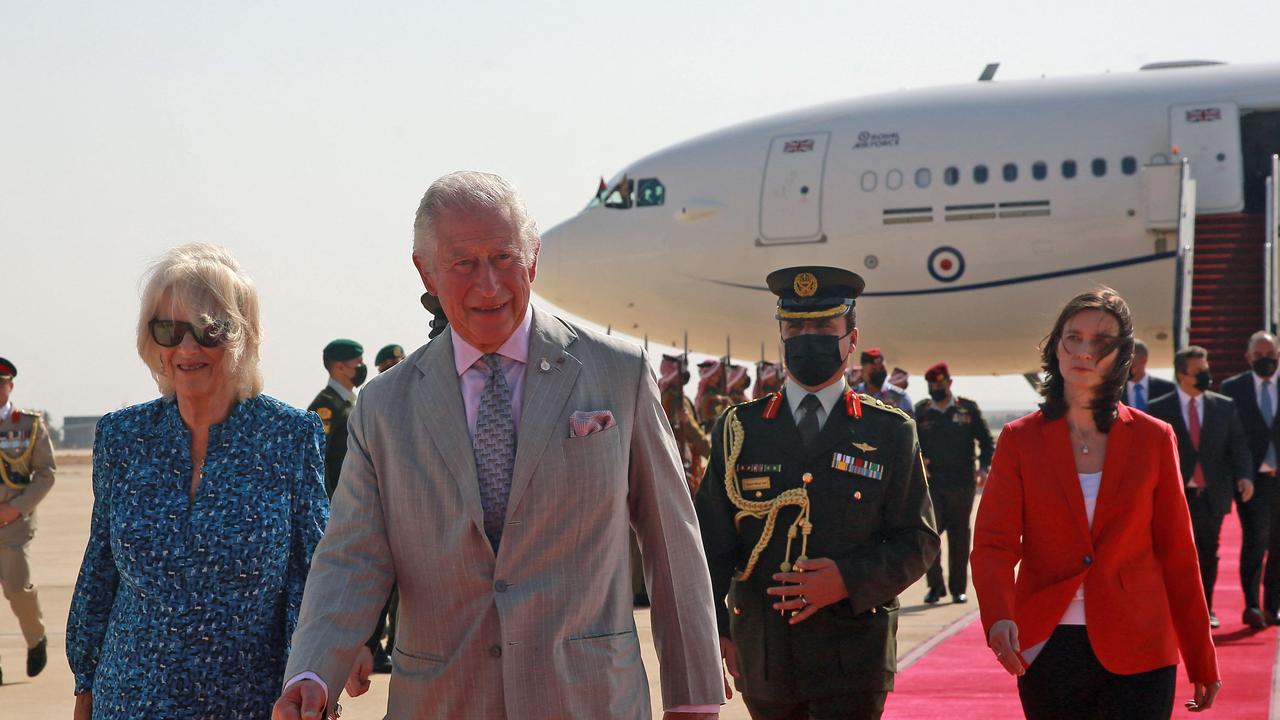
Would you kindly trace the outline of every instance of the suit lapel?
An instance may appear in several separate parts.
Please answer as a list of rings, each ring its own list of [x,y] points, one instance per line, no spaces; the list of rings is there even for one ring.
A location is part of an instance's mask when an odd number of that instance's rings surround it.
[[[533,473],[551,437],[557,434],[567,437],[569,430],[565,406],[569,399],[582,366],[581,361],[567,350],[578,338],[570,328],[553,316],[535,307],[530,335],[530,344],[525,373],[521,418],[510,495],[508,501],[508,519],[512,516],[530,483]],[[549,369],[541,369],[544,359]]]
[[[464,405],[454,359],[452,336],[451,332],[443,334],[428,346],[415,366],[423,373],[416,395],[421,417],[429,422],[428,436],[456,482],[466,510],[479,530],[483,533],[483,511],[480,501],[477,474]]]
[[[1072,441],[1065,418],[1049,421],[1045,421],[1042,426],[1043,444],[1047,457],[1047,464],[1052,470],[1051,475],[1061,494],[1075,525],[1081,533],[1082,537],[1089,537],[1089,522],[1072,450]]]
[[[1130,425],[1133,418],[1132,413],[1128,407],[1122,404],[1117,405],[1117,418],[1108,434],[1106,455],[1095,510],[1092,535],[1096,538],[1103,524],[1100,520],[1100,515],[1108,512],[1113,506],[1119,508],[1117,497],[1122,489],[1121,484],[1126,472],[1129,461],[1132,438],[1132,429]]]

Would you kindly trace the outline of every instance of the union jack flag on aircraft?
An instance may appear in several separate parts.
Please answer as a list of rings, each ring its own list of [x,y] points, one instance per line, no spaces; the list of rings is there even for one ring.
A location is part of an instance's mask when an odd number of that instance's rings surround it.
[[[808,152],[814,150],[814,140],[810,139],[787,141],[784,146],[783,152],[787,153]]]

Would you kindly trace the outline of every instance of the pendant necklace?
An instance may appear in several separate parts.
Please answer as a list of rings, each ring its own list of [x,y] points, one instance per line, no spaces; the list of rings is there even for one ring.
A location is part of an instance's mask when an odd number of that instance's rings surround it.
[[[1075,435],[1079,439],[1081,454],[1088,455],[1090,452],[1089,446],[1084,439],[1083,434],[1076,428],[1070,424],[1068,424],[1069,428]]]

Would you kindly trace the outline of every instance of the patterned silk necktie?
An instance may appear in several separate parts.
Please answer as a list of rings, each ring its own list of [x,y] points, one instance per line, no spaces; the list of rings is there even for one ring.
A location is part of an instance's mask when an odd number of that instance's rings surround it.
[[[484,513],[484,530],[496,554],[505,521],[515,457],[515,427],[511,412],[511,393],[502,370],[499,355],[491,353],[483,356],[482,360],[489,370],[489,375],[482,391],[474,438],[474,451],[481,502]]]
[[[819,433],[818,411],[822,405],[815,394],[810,393],[803,398],[798,408],[804,413],[798,423],[798,429],[804,444],[807,448],[811,448]]]
[[[1261,413],[1268,428],[1271,428],[1274,422],[1274,409],[1270,393],[1271,381],[1266,379],[1261,385],[1261,391],[1259,399],[1259,405]],[[1269,441],[1267,447],[1267,452],[1263,461],[1271,468],[1276,470],[1276,450],[1274,441]]]
[[[1137,409],[1145,412],[1146,408],[1145,390],[1142,384],[1135,382],[1133,386],[1134,406]]]

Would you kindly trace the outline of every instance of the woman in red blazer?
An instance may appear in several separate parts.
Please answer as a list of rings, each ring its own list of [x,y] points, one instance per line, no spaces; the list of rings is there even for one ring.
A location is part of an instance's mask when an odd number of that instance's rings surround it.
[[[1063,310],[1042,348],[1045,377],[1042,409],[1007,425],[1000,437],[977,517],[971,563],[984,628],[997,659],[1017,680],[1026,718],[1170,718],[1174,698],[1178,653],[1181,649],[1194,689],[1193,711],[1209,708],[1220,685],[1189,515],[1178,467],[1176,439],[1169,425],[1119,403],[1134,350],[1131,314],[1121,296],[1106,288],[1075,297]]]

